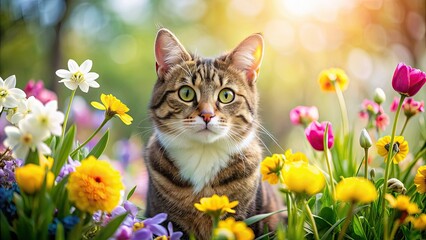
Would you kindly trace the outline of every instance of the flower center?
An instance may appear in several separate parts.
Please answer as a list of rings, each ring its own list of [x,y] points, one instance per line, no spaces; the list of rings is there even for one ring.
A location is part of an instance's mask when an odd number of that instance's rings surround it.
[[[8,95],[8,91],[5,89],[0,89],[0,98],[6,97]]]
[[[102,179],[100,178],[102,177],[97,176],[93,179],[98,183],[100,183]]]
[[[144,228],[144,223],[142,222],[137,222],[135,223],[134,223],[133,227],[133,231],[136,231],[141,229]]]
[[[401,143],[397,142],[393,144],[393,151],[394,153],[398,153],[400,150],[399,148],[400,144]],[[390,143],[389,145],[389,143],[385,145],[384,148],[389,152]]]
[[[85,79],[84,78],[84,74],[79,71],[75,73],[74,73],[71,78],[71,81],[78,83],[82,83]]]
[[[163,236],[156,237],[154,240],[168,240],[169,238],[168,237],[163,235]]]
[[[48,123],[48,118],[45,116],[39,116],[38,121],[39,119],[39,122],[43,125],[47,125]]]
[[[329,72],[328,77],[331,82],[333,82],[337,80],[337,78],[336,74],[332,73],[330,73]]]
[[[26,134],[22,135],[21,139],[24,144],[30,144],[32,141],[32,135],[30,134]]]

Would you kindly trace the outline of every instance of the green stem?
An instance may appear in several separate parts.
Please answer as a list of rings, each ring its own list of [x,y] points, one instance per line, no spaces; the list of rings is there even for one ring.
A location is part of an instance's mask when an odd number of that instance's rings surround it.
[[[87,140],[80,145],[74,150],[71,152],[70,156],[73,156],[83,147],[91,140],[93,139],[93,138],[104,126],[111,118],[109,118],[105,117],[105,118],[101,124],[92,134]]]
[[[390,166],[392,162],[391,160],[391,156],[393,156],[393,147],[395,134],[399,115],[405,96],[401,95],[398,107],[396,113],[393,125],[391,137],[389,145],[390,152],[388,152],[386,163],[385,173],[383,185],[383,190],[381,196],[381,208],[383,218],[384,228],[384,240],[388,240],[388,218],[387,213],[385,207],[385,196],[387,192],[387,182],[389,179],[389,174]]]
[[[334,82],[334,86],[336,90],[336,95],[337,95],[341,113],[342,121],[342,125],[344,133],[344,137],[346,137],[349,131],[348,126],[349,121],[348,119],[347,110],[345,102],[342,91],[341,92],[340,86],[336,83],[338,82]]]
[[[400,221],[398,220],[396,220],[392,229],[392,231],[389,239],[393,240],[398,229],[400,225]]]
[[[61,141],[65,138],[64,137],[66,131],[67,123],[69,116],[70,111],[73,100],[74,97],[77,89],[76,89],[72,91],[68,105],[66,112],[66,115],[65,116],[62,130]]]
[[[312,225],[312,232],[313,230],[315,240],[319,240],[320,239],[318,233],[318,232],[313,215],[311,211],[309,206],[308,205],[306,200],[302,201],[304,202],[304,206],[307,213],[309,217],[309,219]]]
[[[330,182],[331,192],[332,196],[333,196],[335,192],[334,189],[334,182],[333,173],[331,167],[331,162],[329,154],[328,143],[328,134],[329,124],[327,124],[326,127],[324,134],[323,145],[324,143],[324,155],[325,155],[328,172],[330,178]]]
[[[408,122],[411,118],[411,115],[410,117],[406,117],[406,119],[404,123],[403,127],[399,135],[402,136],[406,128]]]
[[[368,148],[364,148],[365,154],[364,160],[365,168],[365,179],[369,180],[368,179]]]
[[[352,218],[353,212],[355,205],[355,203],[353,202],[351,202],[350,207],[347,214],[345,221],[338,237],[338,240],[342,240],[344,237],[346,233],[348,227]]]

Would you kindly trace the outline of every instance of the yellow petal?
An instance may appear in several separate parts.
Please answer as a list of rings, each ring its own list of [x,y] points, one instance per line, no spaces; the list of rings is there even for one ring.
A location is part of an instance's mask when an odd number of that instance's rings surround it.
[[[98,102],[92,101],[91,104],[94,108],[101,110],[106,110],[105,106]]]

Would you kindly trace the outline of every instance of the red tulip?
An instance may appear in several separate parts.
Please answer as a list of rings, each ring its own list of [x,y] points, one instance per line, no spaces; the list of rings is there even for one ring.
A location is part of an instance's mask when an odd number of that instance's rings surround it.
[[[392,83],[394,90],[398,92],[402,95],[408,96],[414,96],[422,87],[426,81],[426,73],[418,69],[413,68],[403,63],[399,63],[396,68],[393,76]]]
[[[309,125],[305,130],[305,134],[308,140],[311,145],[315,150],[322,151],[324,150],[324,146],[323,141],[325,131],[327,124],[329,125],[328,130],[328,148],[332,147],[334,143],[334,137],[332,129],[332,126],[330,122],[324,122],[320,123],[316,121],[312,121]]]

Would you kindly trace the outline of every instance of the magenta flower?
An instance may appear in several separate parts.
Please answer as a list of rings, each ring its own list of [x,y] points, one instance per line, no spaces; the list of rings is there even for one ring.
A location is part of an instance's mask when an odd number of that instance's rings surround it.
[[[314,106],[310,107],[306,106],[297,106],[290,111],[290,118],[291,122],[295,125],[306,125],[312,122],[313,121],[317,121],[319,117],[318,109]]]
[[[388,115],[384,113],[379,113],[381,114],[378,114],[375,120],[375,123],[376,127],[383,131],[384,131],[389,124],[389,119]]]
[[[30,80],[27,84],[24,89],[25,94],[26,92],[27,97],[33,96],[44,104],[45,104],[53,100],[57,100],[57,95],[53,92],[45,88],[44,87],[44,82],[40,80],[36,82],[34,80]]]
[[[402,95],[408,96],[414,96],[422,87],[426,81],[426,73],[418,69],[413,68],[403,63],[399,63],[396,68],[393,77],[392,81],[392,85],[395,91],[396,91]]]
[[[334,143],[334,137],[332,129],[332,124],[329,122],[322,122],[320,123],[316,121],[312,121],[309,125],[305,130],[305,134],[308,140],[311,145],[315,150],[322,151],[324,150],[324,146],[323,141],[325,131],[327,124],[329,125],[328,132],[328,148],[332,147]]]
[[[390,111],[392,112],[396,112],[397,109],[399,104],[399,98],[397,97],[396,96],[390,106]]]
[[[413,98],[409,98],[405,100],[402,106],[403,111],[404,109],[404,113],[407,117],[411,117],[421,112],[424,112],[424,102],[422,101],[419,102],[414,100]]]

